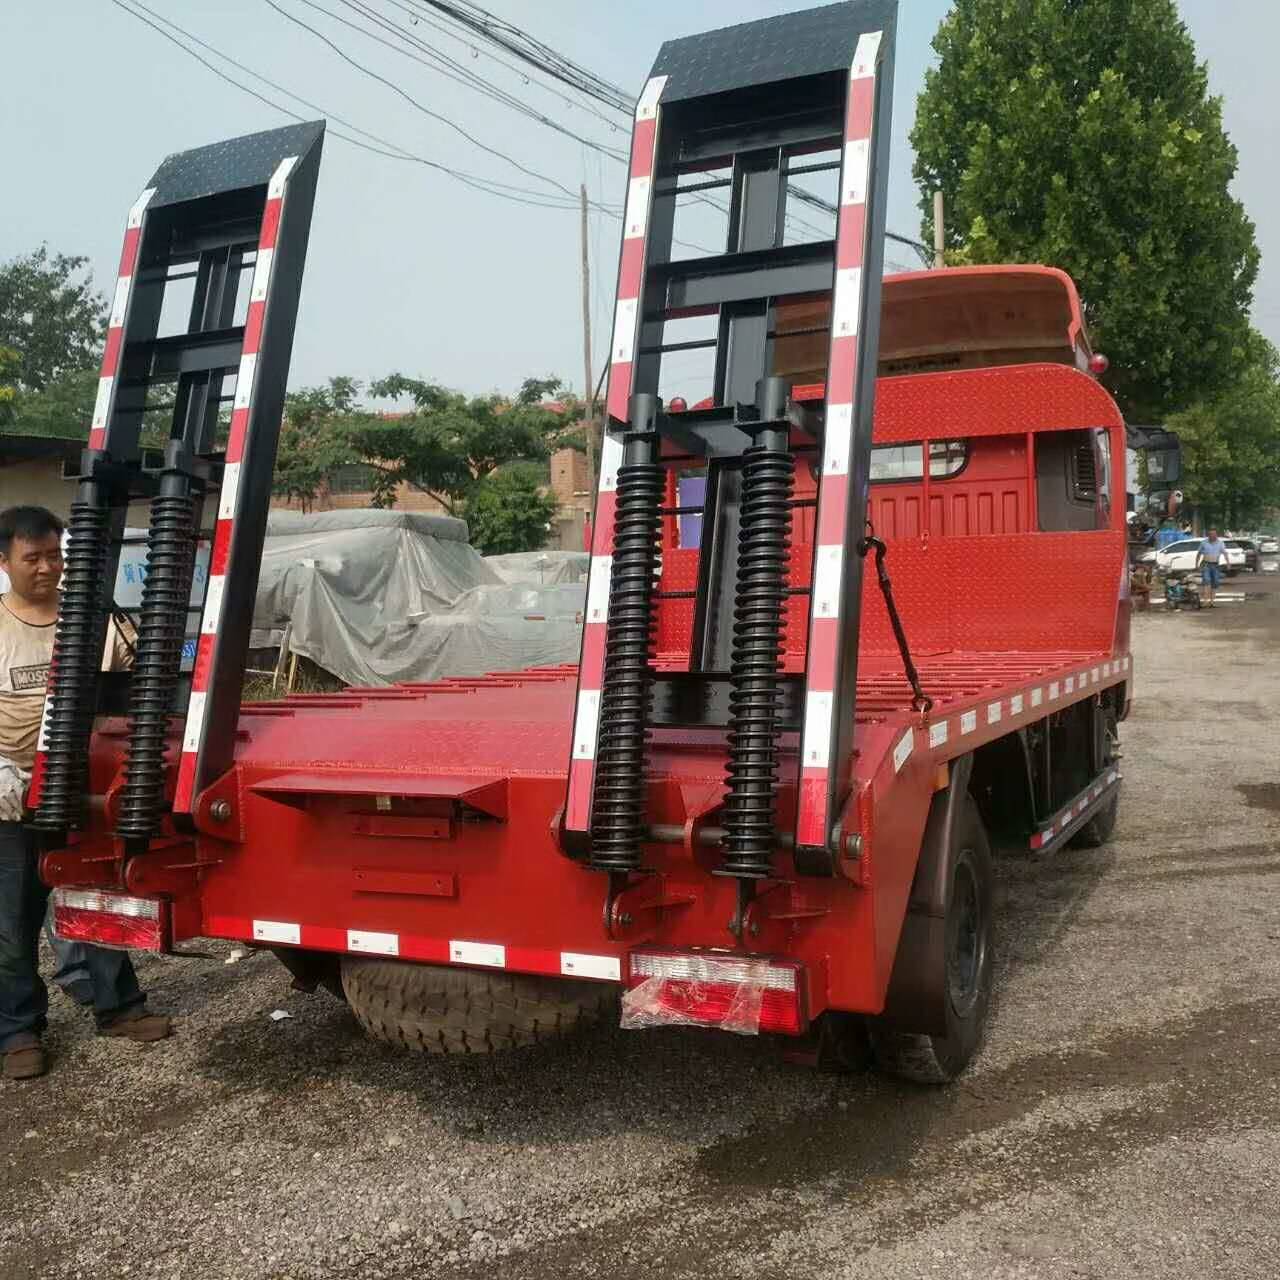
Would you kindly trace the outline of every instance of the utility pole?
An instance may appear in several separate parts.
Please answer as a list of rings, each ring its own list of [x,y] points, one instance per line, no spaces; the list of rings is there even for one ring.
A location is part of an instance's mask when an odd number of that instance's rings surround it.
[[[934,266],[939,269],[945,267],[944,208],[944,200],[943,191],[935,190],[933,200],[934,222]]]
[[[581,209],[581,258],[582,304],[584,346],[584,384],[585,416],[584,425],[586,440],[588,495],[594,495],[596,487],[596,453],[595,406],[591,343],[590,271],[588,247],[588,195],[584,182],[580,187]]]

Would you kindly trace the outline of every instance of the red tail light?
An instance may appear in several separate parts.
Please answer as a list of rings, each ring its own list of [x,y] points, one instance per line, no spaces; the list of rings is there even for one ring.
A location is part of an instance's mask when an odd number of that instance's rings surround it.
[[[803,1002],[802,967],[798,963],[758,958],[640,950],[631,954],[622,1026],[695,1025],[720,1028],[746,1034],[762,1032],[801,1035],[807,1026]]]
[[[113,948],[156,951],[168,951],[169,923],[167,904],[160,901],[86,890],[56,889],[53,893],[54,927],[59,938]]]

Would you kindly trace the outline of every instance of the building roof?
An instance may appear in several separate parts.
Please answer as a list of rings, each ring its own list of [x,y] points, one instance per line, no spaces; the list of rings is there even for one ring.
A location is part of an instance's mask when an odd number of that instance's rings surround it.
[[[76,439],[4,432],[0,431],[0,462],[15,462],[48,459],[62,461],[73,461],[78,459],[86,443],[83,439]]]

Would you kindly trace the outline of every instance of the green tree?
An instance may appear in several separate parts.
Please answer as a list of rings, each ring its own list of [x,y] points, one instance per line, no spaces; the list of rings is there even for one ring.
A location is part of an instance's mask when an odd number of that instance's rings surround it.
[[[1179,435],[1183,454],[1182,490],[1207,523],[1238,529],[1255,523],[1267,509],[1280,505],[1280,353],[1256,332],[1249,343],[1250,361],[1243,375],[1229,390],[1213,400],[1201,402],[1170,418],[1168,426]]]
[[[99,374],[96,367],[63,372],[39,391],[19,391],[14,402],[11,429],[24,434],[77,439],[87,439],[99,384]]]
[[[558,508],[555,499],[541,491],[536,478],[528,469],[518,466],[497,471],[474,485],[460,511],[468,523],[471,544],[486,555],[536,550],[545,545],[551,520]]]
[[[932,238],[932,192],[943,190],[949,262],[1040,262],[1062,267],[1076,279],[1095,340],[1112,358],[1111,388],[1131,417],[1149,421],[1232,384],[1248,365],[1248,311],[1259,258],[1252,224],[1228,189],[1238,158],[1222,127],[1220,100],[1207,93],[1207,74],[1172,0],[957,0],[933,39],[939,65],[927,72],[911,137],[927,237]]]
[[[360,384],[353,379],[341,376],[330,379],[328,386],[304,388],[287,396],[273,481],[273,493],[299,503],[303,510],[308,510],[337,468],[361,461],[347,436],[354,423],[365,416],[358,403]]]
[[[352,425],[347,434],[354,451],[377,472],[374,502],[389,506],[402,483],[436,498],[451,515],[460,512],[473,486],[510,461],[546,459],[559,436],[567,431],[580,413],[575,400],[557,410],[543,406],[542,400],[561,389],[558,379],[527,380],[514,399],[495,394],[471,398],[431,382],[395,373],[370,385],[370,394],[379,398],[410,401],[413,407],[405,413],[367,416]]]
[[[16,382],[19,359],[18,353],[0,345],[0,429],[6,428],[12,421],[17,390]]]
[[[0,344],[18,353],[16,385],[22,393],[42,392],[65,375],[97,368],[104,336],[107,307],[105,297],[93,289],[85,257],[53,254],[43,245],[35,251],[0,265]]]

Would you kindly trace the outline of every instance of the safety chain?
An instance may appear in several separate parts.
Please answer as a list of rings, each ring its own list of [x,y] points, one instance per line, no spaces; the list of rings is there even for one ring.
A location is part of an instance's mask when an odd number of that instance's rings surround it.
[[[912,709],[925,716],[933,707],[933,700],[923,691],[893,595],[891,581],[885,566],[887,547],[884,541],[875,536],[872,524],[868,519],[866,523],[867,535],[858,543],[858,554],[864,557],[874,548],[876,569],[880,588],[884,598],[892,628],[896,638],[906,675],[913,692]]]

